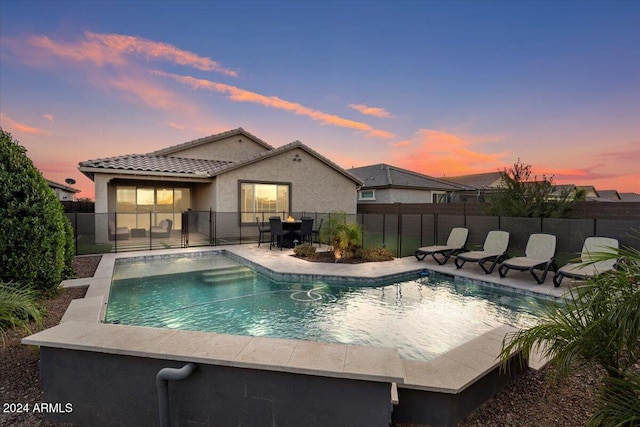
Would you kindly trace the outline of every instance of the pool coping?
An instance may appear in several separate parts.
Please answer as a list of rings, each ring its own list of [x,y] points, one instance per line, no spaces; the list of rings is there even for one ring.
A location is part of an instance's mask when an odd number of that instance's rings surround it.
[[[249,264],[276,279],[310,278],[374,284],[402,277],[428,269],[488,283],[470,269],[463,271],[437,267],[432,263],[417,262],[411,256],[383,263],[329,265],[304,261],[285,254],[241,245],[220,247],[105,254],[92,278],[69,280],[62,283],[64,287],[89,285],[85,298],[72,301],[58,326],[40,332],[23,339],[22,344],[152,358],[339,378],[393,383],[402,388],[453,394],[460,393],[500,365],[499,355],[506,335],[518,330],[508,325],[498,327],[429,361],[402,359],[396,349],[271,338],[243,336],[109,324],[103,323],[115,259],[130,259],[200,252],[222,252]],[[529,368],[540,369],[547,361],[537,352],[529,359]],[[501,279],[493,285],[506,287],[535,286],[526,283],[515,286],[512,282]],[[567,288],[543,294],[555,297]],[[539,295],[545,288],[532,288],[529,292]]]

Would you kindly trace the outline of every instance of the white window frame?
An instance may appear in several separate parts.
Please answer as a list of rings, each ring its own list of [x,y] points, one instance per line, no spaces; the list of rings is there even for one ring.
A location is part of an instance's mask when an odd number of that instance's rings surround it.
[[[376,199],[375,193],[375,189],[362,189],[358,191],[358,200],[361,201],[375,201]],[[371,193],[372,197],[363,197],[363,193],[367,192],[366,193],[372,192]]]

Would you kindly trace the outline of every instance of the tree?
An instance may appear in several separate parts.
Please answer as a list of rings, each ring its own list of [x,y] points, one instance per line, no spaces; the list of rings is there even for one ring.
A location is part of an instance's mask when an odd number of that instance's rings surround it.
[[[630,426],[640,424],[640,375],[636,367],[640,359],[640,274],[640,251],[633,249],[621,249],[613,253],[592,254],[592,263],[614,258],[618,260],[618,269],[600,275],[583,286],[571,288],[563,303],[551,304],[547,309],[543,321],[534,327],[520,331],[505,338],[501,358],[505,367],[514,351],[518,352],[525,361],[534,349],[540,349],[549,360],[554,373],[561,377],[567,375],[576,363],[600,365],[607,373],[599,397],[600,404],[589,424],[596,426]]]
[[[71,262],[74,250],[68,221],[63,213],[63,208],[44,178],[26,155],[26,149],[13,140],[11,134],[0,128],[0,282],[22,284],[42,293],[55,290],[63,278],[69,277],[71,271]]]
[[[548,177],[544,174],[541,181],[537,176],[531,177],[531,165],[526,165],[519,158],[510,170],[504,169],[501,173],[503,186],[488,197],[487,215],[515,217],[564,217],[577,200],[584,200],[586,194],[585,190],[574,190],[570,188],[559,188],[553,184],[553,176]]]

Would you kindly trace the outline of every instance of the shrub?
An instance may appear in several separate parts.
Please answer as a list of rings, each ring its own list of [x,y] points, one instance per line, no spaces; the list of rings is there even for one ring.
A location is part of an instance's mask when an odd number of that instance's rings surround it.
[[[304,244],[299,245],[294,248],[294,253],[296,257],[301,257],[305,258],[314,256],[316,252],[316,248],[308,243],[304,243]]]
[[[37,303],[35,291],[27,287],[9,283],[0,283],[0,335],[4,346],[7,329],[16,327],[22,328],[30,334],[29,322],[34,319],[37,326],[41,326],[43,318],[43,310]]]
[[[373,262],[389,261],[394,259],[394,257],[390,251],[385,248],[378,247],[366,248],[368,249],[361,248],[356,251],[355,257],[364,260],[362,261]]]
[[[503,341],[503,349],[500,356],[505,367],[514,352],[521,352],[521,360],[526,360],[534,349],[539,349],[550,361],[553,372],[562,376],[567,375],[575,363],[589,364],[596,363],[605,370],[604,387],[600,390],[599,403],[594,415],[587,424],[591,426],[635,426],[640,419],[640,379],[636,367],[640,357],[640,262],[640,250],[629,248],[620,248],[615,253],[605,252],[591,254],[593,263],[612,259],[618,261],[618,267],[614,270],[598,276],[581,286],[572,287],[564,297],[562,303],[556,302],[547,307],[545,316],[539,324],[506,337]]]
[[[71,270],[72,249],[73,241],[69,241],[62,206],[41,174],[26,155],[26,149],[13,140],[11,135],[0,128],[0,266],[0,282],[13,283],[21,283],[40,292],[49,292],[55,289]]]
[[[326,222],[326,226],[322,228],[320,236],[321,241],[332,247],[336,259],[345,258],[350,258],[354,256],[357,249],[361,247],[362,235],[361,227],[355,223],[347,223],[347,215],[343,212],[339,212],[331,215]]]

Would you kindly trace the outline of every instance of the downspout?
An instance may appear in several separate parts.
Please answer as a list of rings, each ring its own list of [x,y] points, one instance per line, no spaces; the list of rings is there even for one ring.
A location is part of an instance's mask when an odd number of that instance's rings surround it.
[[[168,381],[173,380],[177,381],[185,379],[195,370],[196,365],[192,363],[188,363],[181,368],[162,368],[157,374],[156,379],[158,391],[159,410],[160,418],[160,427],[170,427],[169,395],[168,392]]]

